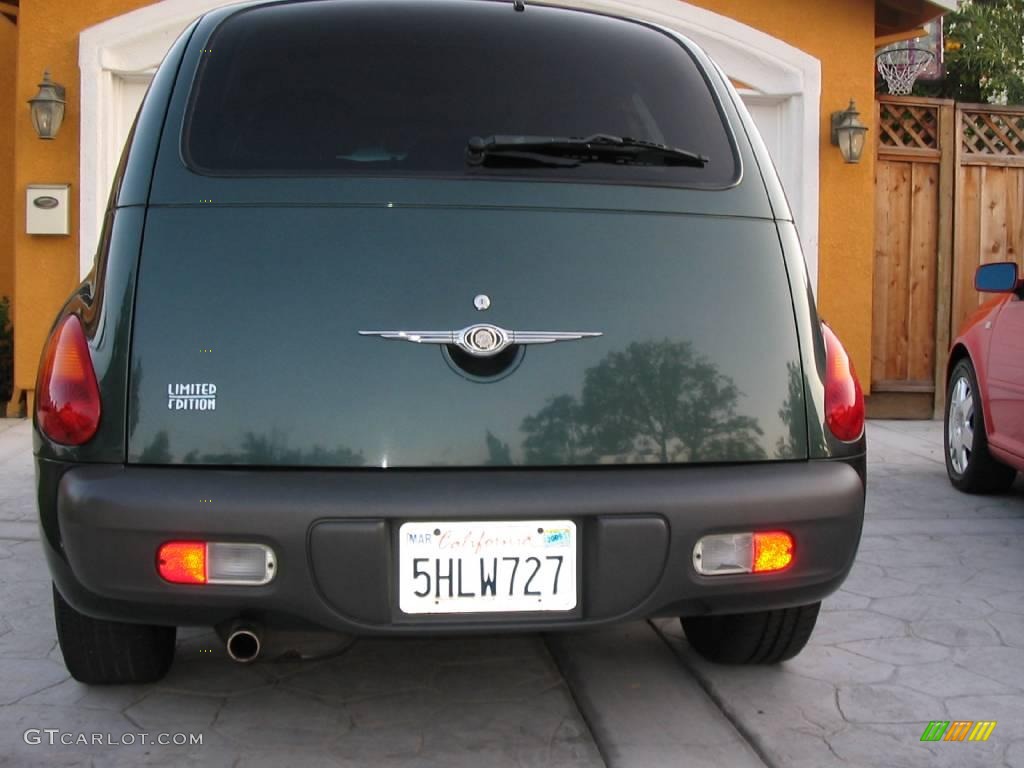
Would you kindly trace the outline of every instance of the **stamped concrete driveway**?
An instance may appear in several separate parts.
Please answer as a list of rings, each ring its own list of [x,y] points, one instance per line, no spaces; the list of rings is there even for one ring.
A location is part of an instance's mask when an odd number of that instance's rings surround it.
[[[836,766],[951,766],[1024,766],[1024,482],[1020,476],[1010,495],[973,498],[953,490],[945,476],[941,422],[872,422],[869,426],[869,495],[862,542],[853,571],[841,590],[826,601],[810,644],[798,658],[774,668],[727,669],[703,663],[688,649],[675,622],[655,622],[704,686],[770,765],[813,768]],[[920,738],[928,721],[998,721],[987,743],[921,743]]]
[[[267,662],[244,667],[229,663],[212,633],[196,629],[180,632],[177,663],[159,685],[90,689],[67,678],[54,640],[48,579],[36,536],[27,423],[0,421],[0,765],[30,765],[393,766],[684,766],[726,768],[769,766],[1024,766],[1024,483],[1004,497],[966,497],[950,489],[942,467],[940,426],[933,423],[873,423],[869,429],[871,464],[868,512],[861,553],[846,587],[826,601],[812,644],[797,659],[773,668],[737,669],[706,665],[692,654],[673,620],[637,623],[596,633],[436,640],[360,640],[340,655],[312,662]],[[919,739],[928,720],[998,720],[989,742],[922,744]],[[203,734],[203,745],[143,745],[141,735]]]

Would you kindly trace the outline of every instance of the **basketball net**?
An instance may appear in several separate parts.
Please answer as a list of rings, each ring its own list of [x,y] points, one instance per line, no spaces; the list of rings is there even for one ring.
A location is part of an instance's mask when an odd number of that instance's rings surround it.
[[[925,49],[913,47],[903,47],[886,50],[878,54],[876,60],[878,71],[886,82],[891,95],[902,96],[909,95],[918,76],[930,66],[936,57],[933,53]]]

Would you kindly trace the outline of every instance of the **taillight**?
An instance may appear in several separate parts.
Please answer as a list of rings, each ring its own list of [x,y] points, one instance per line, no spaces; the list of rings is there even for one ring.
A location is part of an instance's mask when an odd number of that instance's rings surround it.
[[[705,576],[711,576],[778,572],[786,569],[793,563],[795,542],[792,535],[783,531],[767,531],[709,535],[701,538],[694,547],[693,564],[696,571]]]
[[[66,318],[52,336],[44,358],[36,396],[37,421],[43,434],[55,442],[67,445],[80,445],[89,441],[97,431],[101,414],[100,396],[88,345],[79,319],[73,315]]]
[[[793,561],[794,542],[792,536],[785,532],[758,532],[753,534],[753,545],[754,549],[752,571],[756,573],[776,571],[787,568]]]
[[[826,423],[833,435],[842,441],[849,442],[858,440],[864,432],[865,410],[863,393],[852,363],[846,351],[836,335],[827,325],[821,324],[826,350],[825,409]]]
[[[261,586],[270,582],[276,574],[276,557],[274,551],[265,544],[236,542],[170,541],[161,545],[157,552],[157,572],[168,582],[179,584],[211,584]]]
[[[207,582],[206,542],[184,541],[176,541],[163,544],[158,551],[157,563],[158,571],[163,578],[169,582],[183,584],[203,584]]]

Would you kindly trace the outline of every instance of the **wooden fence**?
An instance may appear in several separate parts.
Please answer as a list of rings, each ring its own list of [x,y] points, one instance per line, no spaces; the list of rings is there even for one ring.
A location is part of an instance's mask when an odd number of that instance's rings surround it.
[[[1007,108],[988,105],[958,105],[946,100],[882,96],[877,103],[876,221],[872,350],[872,392],[925,398],[932,411],[942,413],[946,356],[952,335],[983,298],[973,289],[974,272],[980,263],[1024,259],[1024,107]]]

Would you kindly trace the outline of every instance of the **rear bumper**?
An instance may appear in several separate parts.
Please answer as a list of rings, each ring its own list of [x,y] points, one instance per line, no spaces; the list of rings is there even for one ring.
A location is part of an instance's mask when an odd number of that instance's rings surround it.
[[[51,572],[63,596],[80,611],[97,617],[159,624],[210,625],[242,616],[279,626],[312,626],[366,634],[569,629],[649,616],[740,612],[815,602],[837,589],[851,567],[860,537],[864,505],[863,458],[850,462],[808,462],[736,467],[612,468],[574,470],[416,471],[275,471],[56,465],[39,461],[41,523]],[[575,520],[580,539],[578,608],[569,614],[409,617],[397,611],[396,531],[406,520],[560,519]],[[270,584],[258,587],[169,585],[154,568],[157,548],[168,539],[192,539],[264,542],[277,552],[278,574]],[[691,566],[695,541],[709,533],[780,528],[794,534],[798,556],[792,568],[779,574],[702,577]]]

